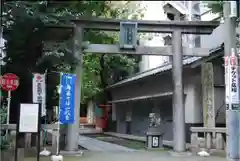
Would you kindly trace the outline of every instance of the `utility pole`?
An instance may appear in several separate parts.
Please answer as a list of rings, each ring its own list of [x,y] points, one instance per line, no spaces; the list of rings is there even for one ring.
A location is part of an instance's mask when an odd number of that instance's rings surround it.
[[[224,30],[225,36],[224,43],[224,47],[225,69],[225,79],[226,109],[226,118],[227,140],[227,157],[229,161],[239,161],[240,155],[239,128],[239,103],[239,95],[238,74],[238,69],[239,69],[237,65],[236,64],[235,68],[229,64],[231,57],[237,58],[236,57],[236,20],[237,16],[234,16],[233,11],[233,6],[231,1],[225,1],[223,10],[224,12]],[[235,75],[237,79],[236,78],[235,90],[233,90],[233,78],[234,80],[233,74],[231,74],[235,71],[233,70],[237,70],[236,75]]]

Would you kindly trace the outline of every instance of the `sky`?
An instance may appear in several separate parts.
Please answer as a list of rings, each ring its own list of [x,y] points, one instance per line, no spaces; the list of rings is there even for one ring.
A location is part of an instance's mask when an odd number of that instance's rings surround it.
[[[162,7],[162,5],[163,1],[143,1],[142,4],[145,5],[146,5],[146,11],[145,11],[143,20],[166,20],[166,15],[165,17],[164,11]],[[145,66],[145,70],[157,67],[163,64],[164,59],[167,59],[167,57],[159,56],[144,56],[143,60],[148,61],[147,64],[147,66]],[[162,36],[154,36],[153,39],[145,43],[147,44],[144,45],[151,46],[164,46],[164,42],[162,38]]]

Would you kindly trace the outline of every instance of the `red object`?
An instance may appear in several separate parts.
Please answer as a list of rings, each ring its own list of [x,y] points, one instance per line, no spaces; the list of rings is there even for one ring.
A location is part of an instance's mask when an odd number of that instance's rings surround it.
[[[98,106],[103,107],[111,107],[112,105],[101,104]]]
[[[107,127],[108,114],[111,107],[111,105],[104,104],[100,104],[98,108],[101,108],[103,111],[103,116],[96,118],[96,125],[101,128],[104,129],[108,128]]]
[[[19,80],[18,76],[12,73],[7,73],[0,77],[0,84],[3,90],[8,91],[13,91],[17,89],[19,85]]]
[[[224,57],[225,61],[225,67],[228,67],[226,66],[231,65],[231,67],[236,67],[238,62],[238,59],[236,55],[234,54],[230,55],[232,56],[226,56]]]

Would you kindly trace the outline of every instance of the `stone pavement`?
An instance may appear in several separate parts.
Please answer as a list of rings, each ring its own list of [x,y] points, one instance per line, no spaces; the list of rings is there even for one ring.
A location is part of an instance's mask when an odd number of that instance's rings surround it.
[[[159,151],[149,152],[145,151],[125,152],[92,152],[88,151],[90,152],[84,152],[84,155],[81,157],[79,157],[79,161],[226,161],[226,158],[222,157],[209,157],[191,156],[172,156],[169,152],[165,151]]]
[[[92,138],[80,135],[78,140],[78,144],[83,147],[87,149],[87,150],[94,151],[117,151],[132,152],[136,150],[128,148],[122,146],[110,143],[95,139],[96,138]]]

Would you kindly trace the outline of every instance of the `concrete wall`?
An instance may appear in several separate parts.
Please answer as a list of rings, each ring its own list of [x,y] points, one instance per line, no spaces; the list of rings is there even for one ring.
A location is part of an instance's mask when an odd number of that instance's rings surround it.
[[[214,82],[215,86],[214,90],[215,94],[215,105],[216,119],[216,123],[219,124],[225,124],[225,91],[224,84],[225,86],[224,75],[224,67],[220,64],[216,65],[215,63],[213,70],[214,70]]]
[[[140,102],[133,103],[132,105],[133,111],[132,109],[133,115],[132,115],[131,132],[132,134],[137,135],[144,136],[147,131],[148,126],[149,122],[148,115],[149,117],[149,113],[151,113],[152,107],[151,103],[148,101],[138,101]]]
[[[112,91],[113,98],[114,100],[123,99],[147,95],[158,94],[168,92],[172,92],[172,79],[171,72],[162,75],[158,75],[150,77],[136,83],[123,86],[121,88],[117,88]],[[196,73],[192,72],[184,73],[184,91],[186,95],[185,100],[186,122],[187,123],[202,123],[202,115],[201,90],[201,81],[200,83],[201,78],[200,73],[196,72]],[[191,115],[188,114],[191,113]]]
[[[164,140],[173,140],[172,118],[172,95],[149,100],[131,101],[127,103],[119,103],[115,104],[116,106],[117,132],[122,133],[126,133],[126,114],[127,108],[131,108],[131,126],[130,130],[132,135],[144,135],[147,130],[149,121],[149,113],[155,111],[159,111],[164,123],[161,128],[164,133]],[[190,133],[189,128],[192,126],[203,126],[203,118],[202,95],[201,74],[200,68],[196,68],[189,71],[184,71],[184,90],[185,96],[184,100],[185,110],[185,117],[187,136],[186,135],[188,143],[190,138]],[[167,92],[172,92],[172,88],[171,71],[165,74],[152,76],[134,83],[125,85],[112,91],[114,101],[115,100],[141,96]],[[219,124],[225,124],[225,116],[224,97],[224,88],[219,85],[224,84],[224,79],[221,66],[217,65],[214,65],[214,84],[219,86],[214,87],[215,95],[215,110],[218,116],[216,122]]]
[[[185,90],[186,97],[185,98],[185,122],[191,124],[197,123],[201,123],[203,122],[202,107],[201,87],[201,77],[199,73],[197,75],[189,77],[189,78],[185,84],[184,90]]]
[[[173,136],[172,129],[172,102],[171,98],[166,98],[168,99],[156,100],[149,100],[134,102],[126,104],[120,103],[122,104],[118,104],[116,109],[117,109],[117,120],[117,132],[120,133],[126,133],[127,124],[126,123],[126,118],[124,121],[124,116],[126,116],[126,111],[127,108],[131,108],[132,112],[131,124],[130,131],[131,134],[140,136],[144,136],[147,131],[149,123],[149,113],[154,112],[160,115],[162,120],[162,124],[161,129],[164,133],[164,139],[167,140],[172,140]],[[154,103],[156,103],[155,108],[154,107]]]
[[[226,117],[225,112],[226,111],[225,104],[225,88],[221,87],[215,87],[215,104],[216,120],[216,124],[225,124],[225,115]]]

